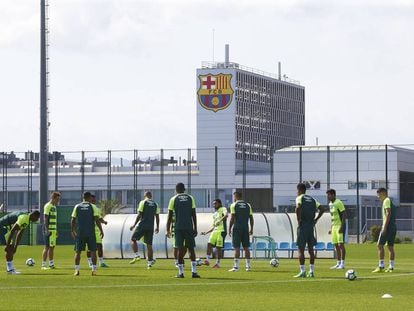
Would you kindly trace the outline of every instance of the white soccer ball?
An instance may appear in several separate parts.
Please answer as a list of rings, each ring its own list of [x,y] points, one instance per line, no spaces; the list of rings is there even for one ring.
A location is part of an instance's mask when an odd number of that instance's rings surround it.
[[[279,265],[279,260],[275,258],[272,258],[269,263],[272,267],[278,267]]]
[[[201,266],[203,263],[201,259],[200,258],[196,258],[195,262],[196,260],[196,265],[199,266]]]
[[[29,266],[34,266],[35,264],[35,260],[32,258],[28,258],[26,261],[26,265]]]
[[[348,270],[347,270],[345,274],[345,278],[351,281],[355,280],[357,277],[356,271],[352,269]]]

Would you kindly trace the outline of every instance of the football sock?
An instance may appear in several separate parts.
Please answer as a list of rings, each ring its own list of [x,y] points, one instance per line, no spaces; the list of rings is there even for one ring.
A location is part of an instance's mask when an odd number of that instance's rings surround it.
[[[379,260],[379,267],[383,268],[384,266],[384,260]]]
[[[183,268],[183,264],[178,264],[178,266],[179,274],[183,274],[184,272]]]
[[[310,264],[309,267],[310,272],[314,272],[314,264]]]
[[[7,271],[13,270],[13,265],[12,261],[7,261],[6,266],[7,267]]]
[[[390,260],[389,262],[389,266],[390,268],[394,268],[394,260]]]
[[[44,267],[46,267],[46,261],[42,261],[42,262],[41,266]]]
[[[103,261],[103,257],[99,257],[99,263],[103,263],[104,259]]]
[[[54,266],[54,260],[49,260],[49,266]]]
[[[246,259],[246,268],[249,268],[250,266],[250,259]]]
[[[78,271],[80,270],[80,265],[75,265],[75,270]]]
[[[135,255],[136,259],[138,257],[140,257],[138,252],[136,252]]]
[[[239,260],[240,259],[236,258],[234,260],[234,267],[237,268],[239,267]]]
[[[300,265],[300,270],[301,272],[305,272],[306,270],[305,269],[305,265]]]
[[[207,254],[206,256],[206,260],[209,261],[210,259],[210,255]]]
[[[192,273],[196,273],[196,261],[191,261],[191,269]]]
[[[96,271],[96,265],[92,265],[92,271]]]

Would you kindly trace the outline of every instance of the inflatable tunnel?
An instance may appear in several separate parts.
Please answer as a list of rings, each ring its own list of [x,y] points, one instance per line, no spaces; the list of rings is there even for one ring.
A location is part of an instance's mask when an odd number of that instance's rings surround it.
[[[294,252],[288,251],[283,251],[279,246],[287,243],[291,246],[296,240],[296,230],[297,226],[296,215],[292,213],[254,213],[254,228],[253,237],[271,237],[276,243],[279,257],[293,257]],[[103,226],[104,234],[103,245],[105,258],[133,258],[133,253],[130,244],[130,239],[133,233],[130,229],[136,218],[137,214],[109,214],[104,217],[108,224]],[[154,258],[173,258],[173,253],[172,240],[166,237],[166,232],[167,214],[160,214],[160,232],[154,235],[153,244]],[[199,258],[205,256],[209,235],[201,235],[201,232],[209,230],[212,226],[212,213],[197,213],[198,235],[196,238],[196,253]],[[322,242],[326,246],[328,242],[331,242],[331,237],[328,233],[331,227],[330,214],[326,212],[318,222],[315,229],[315,233],[318,242]],[[224,257],[233,257],[233,251],[227,247],[231,245],[231,238],[227,235],[225,241],[225,248]],[[146,245],[140,241],[138,246],[141,257],[146,257]],[[330,254],[318,253],[318,257],[332,257],[333,251]]]

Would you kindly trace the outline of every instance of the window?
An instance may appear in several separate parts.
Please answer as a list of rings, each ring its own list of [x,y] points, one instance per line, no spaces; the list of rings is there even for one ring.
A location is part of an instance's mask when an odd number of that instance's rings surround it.
[[[357,189],[357,183],[352,181],[348,181],[348,189]],[[367,182],[359,182],[358,185],[359,185],[359,189],[367,189]]]

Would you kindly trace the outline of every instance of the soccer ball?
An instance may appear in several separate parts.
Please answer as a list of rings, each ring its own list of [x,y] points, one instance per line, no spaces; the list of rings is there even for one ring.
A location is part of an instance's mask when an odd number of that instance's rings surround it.
[[[279,265],[279,260],[275,258],[272,258],[269,263],[272,267],[278,267]]]
[[[351,269],[347,271],[346,270],[345,277],[345,278],[351,281],[355,280],[357,277],[356,271],[352,269]]]
[[[200,258],[196,258],[196,264],[197,266],[201,266],[203,264],[201,259]]]
[[[28,258],[26,261],[26,265],[29,266],[34,266],[35,264],[35,260],[32,258]]]

